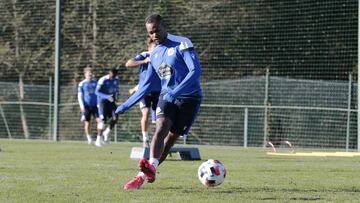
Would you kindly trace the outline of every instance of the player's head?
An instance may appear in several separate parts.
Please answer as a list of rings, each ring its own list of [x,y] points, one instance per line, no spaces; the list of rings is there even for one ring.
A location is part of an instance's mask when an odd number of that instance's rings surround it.
[[[152,51],[155,47],[156,45],[154,41],[149,37],[148,37],[146,41],[147,49],[149,52],[153,52]]]
[[[85,67],[83,71],[84,73],[84,77],[88,80],[90,80],[91,79],[93,75],[92,69],[89,65]]]
[[[149,36],[156,44],[160,44],[164,42],[166,38],[167,33],[166,31],[162,17],[158,14],[151,14],[153,15],[149,15],[145,20],[145,24],[147,32]]]
[[[114,67],[109,70],[109,75],[110,79],[113,79],[117,76],[118,72],[117,68]]]

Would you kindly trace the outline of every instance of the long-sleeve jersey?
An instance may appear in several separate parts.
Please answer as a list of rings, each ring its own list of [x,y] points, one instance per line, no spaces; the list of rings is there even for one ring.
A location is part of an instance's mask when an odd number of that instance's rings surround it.
[[[146,95],[150,92],[153,85],[159,83],[161,84],[161,94],[168,94],[175,98],[187,97],[198,98],[202,98],[202,91],[200,83],[201,68],[197,53],[194,48],[191,41],[187,38],[179,36],[172,35],[168,33],[166,38],[163,43],[156,46],[150,55],[150,60],[151,62],[148,66],[146,77],[136,93],[134,94],[116,110],[116,113],[122,113],[129,109],[145,95]]]
[[[139,87],[143,81],[144,81],[146,77],[146,73],[148,69],[148,64],[143,64],[139,66],[139,83],[138,81]],[[148,50],[137,55],[132,59],[136,61],[141,61],[147,59],[145,58],[150,57],[150,52],[149,54]],[[151,91],[160,91],[161,89],[161,84],[159,83],[153,85]]]
[[[111,96],[116,100],[118,92],[119,77],[117,75],[114,79],[110,79],[109,76],[110,75],[106,75],[102,77],[98,80],[98,81],[95,92],[98,97],[98,99],[97,97],[98,103],[108,99]]]
[[[86,80],[81,81],[78,86],[78,102],[80,107],[82,108],[89,107],[93,107],[97,105],[97,96],[95,93],[95,91],[97,84],[96,80],[88,80],[84,79]]]

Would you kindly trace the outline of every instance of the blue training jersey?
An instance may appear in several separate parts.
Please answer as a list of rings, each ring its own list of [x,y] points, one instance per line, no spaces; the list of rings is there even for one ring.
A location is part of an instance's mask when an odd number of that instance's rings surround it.
[[[95,93],[98,97],[98,103],[108,99],[111,95],[116,101],[117,97],[118,91],[119,78],[117,75],[115,78],[111,80],[109,77],[109,75],[105,75],[98,80]]]
[[[81,108],[90,107],[95,107],[97,104],[97,96],[95,93],[95,91],[97,84],[96,80],[88,80],[84,79],[86,80],[81,81],[78,86],[78,101]]]
[[[148,70],[144,81],[139,88],[137,92],[133,95],[117,109],[116,113],[122,113],[133,106],[137,102],[145,95],[147,95],[151,90],[153,84],[160,83],[161,85],[161,94],[168,94],[175,98],[182,98],[191,97],[200,99],[202,96],[202,91],[200,83],[201,68],[198,56],[190,40],[184,37],[172,35],[168,33],[166,38],[163,43],[156,46],[150,55],[150,60],[151,62],[148,66]]]
[[[144,80],[145,82],[146,74],[146,73],[148,69],[148,64],[143,64],[139,66],[139,83],[138,81],[139,87]],[[145,58],[150,57],[150,52],[149,54],[148,50],[137,55],[132,59],[136,61],[141,61],[147,59]],[[151,91],[160,91],[161,89],[161,84],[159,83],[157,83],[153,85]]]

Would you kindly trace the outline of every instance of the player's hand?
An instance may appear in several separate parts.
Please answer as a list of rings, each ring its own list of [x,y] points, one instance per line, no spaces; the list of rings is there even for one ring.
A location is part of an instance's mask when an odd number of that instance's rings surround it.
[[[163,96],[163,100],[167,101],[168,102],[173,103],[175,100],[176,99],[174,94],[170,92],[168,92]]]
[[[85,108],[81,107],[80,110],[81,113],[84,113],[85,112]]]
[[[146,64],[150,62],[150,57],[147,57],[144,61]]]
[[[108,101],[113,102],[114,102],[114,99],[111,95],[109,98],[108,96]]]
[[[128,90],[129,94],[132,94],[137,91],[133,88],[132,88]]]
[[[120,107],[119,105],[115,111],[115,114],[121,114],[125,112],[124,108],[121,104]]]

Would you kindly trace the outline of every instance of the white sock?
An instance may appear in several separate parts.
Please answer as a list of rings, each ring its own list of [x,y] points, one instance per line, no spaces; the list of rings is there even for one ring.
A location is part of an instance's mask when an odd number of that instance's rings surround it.
[[[143,142],[148,141],[148,132],[144,131],[142,131],[143,141]]]
[[[142,172],[140,172],[136,175],[139,176],[144,180],[145,178],[145,174]]]
[[[97,135],[97,137],[96,141],[99,142],[101,140],[101,136],[99,135]]]
[[[87,139],[89,142],[92,141],[92,135],[88,134],[90,135],[87,135]]]
[[[111,131],[112,130],[108,127],[103,131],[103,135],[107,137]]]
[[[156,170],[159,164],[159,160],[155,158],[150,158],[149,162],[151,162],[149,163],[155,167],[155,168]]]
[[[109,134],[111,130],[108,126],[103,132],[104,133],[102,133],[104,137],[104,141],[108,141]]]

